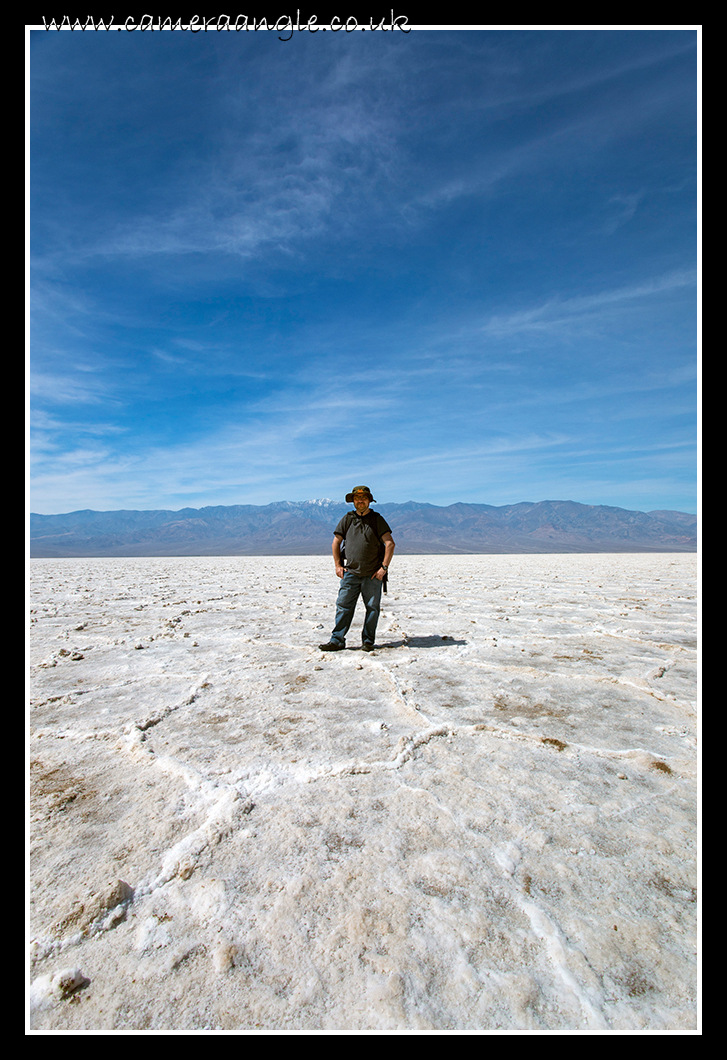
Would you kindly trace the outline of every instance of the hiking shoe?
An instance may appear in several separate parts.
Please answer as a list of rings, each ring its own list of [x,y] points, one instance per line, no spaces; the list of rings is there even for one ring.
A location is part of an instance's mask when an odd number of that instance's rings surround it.
[[[342,644],[334,641],[329,642],[324,644],[319,645],[320,650],[325,651],[337,651],[345,649],[345,643]]]
[[[365,652],[370,652],[375,650],[375,644],[371,643],[362,643],[362,650],[367,651]]]

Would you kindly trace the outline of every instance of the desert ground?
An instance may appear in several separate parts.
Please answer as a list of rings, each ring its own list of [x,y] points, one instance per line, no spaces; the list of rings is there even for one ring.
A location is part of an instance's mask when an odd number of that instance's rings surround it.
[[[698,1027],[697,556],[666,554],[395,556],[374,653],[360,651],[360,611],[344,653],[321,653],[333,623],[337,582],[330,557],[30,560],[28,1027],[31,1031],[432,1032],[694,1031]]]

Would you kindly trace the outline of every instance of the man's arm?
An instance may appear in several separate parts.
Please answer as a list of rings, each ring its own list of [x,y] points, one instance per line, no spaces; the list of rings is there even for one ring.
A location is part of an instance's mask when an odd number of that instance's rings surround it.
[[[382,535],[381,539],[385,546],[385,551],[382,566],[373,576],[382,581],[386,573],[383,567],[388,568],[395,549],[395,543],[390,532],[387,532]]]
[[[344,578],[345,570],[341,561],[340,548],[343,538],[339,535],[334,534],[332,545],[332,551],[336,575],[340,578]]]

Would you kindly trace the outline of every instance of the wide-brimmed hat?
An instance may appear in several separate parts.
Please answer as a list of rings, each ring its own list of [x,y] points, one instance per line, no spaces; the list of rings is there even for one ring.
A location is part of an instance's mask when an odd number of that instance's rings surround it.
[[[358,492],[364,492],[369,498],[371,503],[377,503],[374,499],[368,486],[362,485],[354,487],[351,493],[347,494],[345,499],[347,503],[351,503],[354,498],[354,494]]]

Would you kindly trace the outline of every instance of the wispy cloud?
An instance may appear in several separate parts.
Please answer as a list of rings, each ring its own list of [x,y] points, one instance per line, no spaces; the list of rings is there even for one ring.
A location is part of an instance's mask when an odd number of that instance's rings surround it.
[[[608,234],[612,234],[623,225],[628,223],[634,216],[639,206],[645,198],[646,190],[642,189],[635,193],[614,195],[608,199],[607,208],[610,216],[603,226],[603,231]]]
[[[210,150],[192,166],[165,174],[165,202],[156,199],[150,213],[142,209],[107,219],[81,237],[76,232],[63,250],[70,260],[93,256],[139,258],[162,256],[225,254],[245,259],[266,248],[293,254],[300,242],[328,231],[333,215],[342,233],[355,218],[350,207],[374,209],[397,156],[396,131],[402,118],[401,107],[389,98],[384,106],[374,80],[378,74],[390,81],[398,75],[384,55],[380,62],[357,62],[350,54],[334,63],[292,73],[292,85],[298,84],[300,107],[291,108],[291,84],[275,80],[273,72],[261,70],[265,91],[257,91],[254,110],[247,95],[255,90],[246,80],[247,94],[226,93],[216,101],[222,121],[211,141]]]
[[[674,271],[649,281],[587,295],[560,299],[551,299],[534,307],[504,316],[494,315],[480,328],[483,333],[499,337],[516,335],[532,331],[549,332],[575,326],[592,319],[605,310],[638,300],[649,298],[682,288],[694,288],[697,282],[697,272],[691,268]]]
[[[107,386],[101,378],[75,374],[71,375],[58,373],[34,372],[30,379],[30,393],[33,400],[39,402],[50,401],[55,405],[61,404],[70,405],[107,404],[111,399]]]

